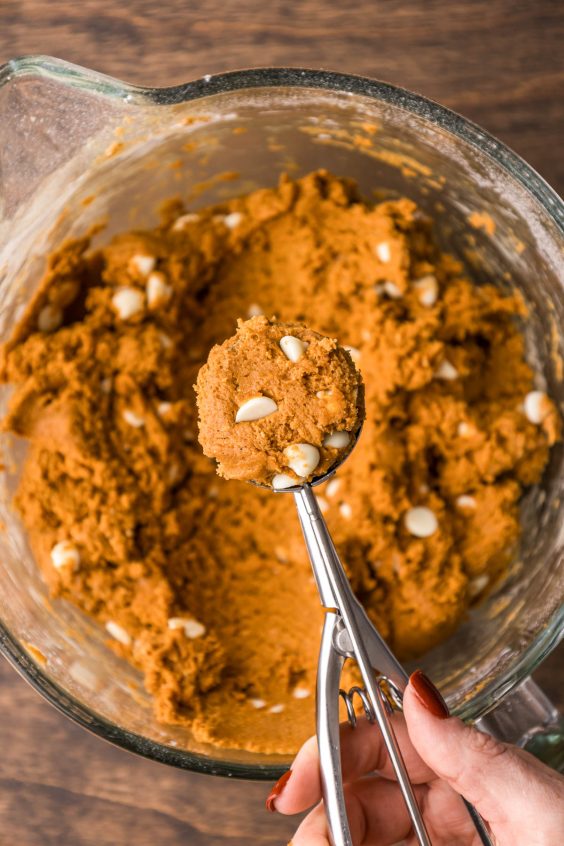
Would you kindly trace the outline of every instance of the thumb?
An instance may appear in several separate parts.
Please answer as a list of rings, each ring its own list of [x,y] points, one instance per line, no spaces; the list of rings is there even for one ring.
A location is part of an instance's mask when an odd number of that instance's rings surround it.
[[[544,807],[553,780],[551,771],[531,756],[476,729],[466,725],[457,718],[448,716],[448,709],[438,690],[420,670],[412,674],[404,696],[404,712],[411,741],[419,754],[435,773],[473,805],[489,824],[509,825],[516,830],[523,824],[523,831],[530,827],[531,809]]]

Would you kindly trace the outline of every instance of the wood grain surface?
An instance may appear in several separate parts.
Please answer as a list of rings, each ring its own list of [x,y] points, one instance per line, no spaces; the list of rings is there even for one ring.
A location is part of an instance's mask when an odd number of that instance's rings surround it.
[[[348,71],[384,79],[427,95],[465,114],[502,139],[530,162],[558,191],[564,189],[564,158],[560,152],[564,123],[562,44],[564,40],[564,10],[555,0],[345,0],[269,0],[160,0],[81,0],[0,0],[0,63],[22,54],[51,54],[135,83],[160,86],[180,83],[207,73],[259,65],[292,65]],[[71,723],[42,701],[4,661],[0,661],[0,846],[201,846],[276,845],[288,841],[294,823],[263,811],[266,785],[227,781],[189,774],[140,759],[106,744]],[[563,648],[547,660],[536,676],[555,701],[564,706]]]

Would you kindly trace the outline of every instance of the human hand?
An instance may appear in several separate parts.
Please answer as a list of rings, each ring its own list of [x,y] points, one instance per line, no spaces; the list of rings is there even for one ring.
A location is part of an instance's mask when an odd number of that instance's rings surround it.
[[[404,714],[393,714],[392,721],[433,846],[479,846],[480,842],[460,795],[473,804],[486,823],[495,846],[557,846],[564,843],[564,778],[524,751],[465,725],[457,718],[448,716],[448,710],[439,692],[421,671],[412,675],[404,696]],[[355,730],[345,723],[341,727],[341,752],[347,810],[354,846],[390,846],[402,841],[411,846],[417,843],[399,787],[396,783],[380,731],[364,719],[359,719]],[[299,827],[292,841],[292,846],[329,846],[330,841],[321,796],[319,761],[316,739],[311,737],[302,747],[288,773],[277,783],[267,801],[267,808],[286,814],[294,814],[314,806]]]

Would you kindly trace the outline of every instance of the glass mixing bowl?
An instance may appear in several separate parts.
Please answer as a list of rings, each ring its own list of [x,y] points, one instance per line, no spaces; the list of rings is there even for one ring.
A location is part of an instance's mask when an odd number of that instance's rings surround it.
[[[0,69],[0,336],[6,338],[39,281],[49,247],[103,219],[110,221],[97,240],[109,238],[114,231],[154,224],[158,202],[181,191],[192,208],[276,182],[281,170],[296,176],[321,166],[356,179],[367,196],[378,190],[410,196],[435,219],[440,243],[467,264],[475,278],[491,278],[504,288],[519,287],[532,310],[526,328],[530,358],[539,369],[539,383],[560,403],[564,397],[562,370],[564,292],[561,266],[564,213],[563,203],[525,162],[481,129],[443,107],[394,86],[359,77],[310,70],[260,69],[222,74],[168,89],[137,88],[53,58],[16,59]],[[72,719],[114,743],[158,761],[201,772],[255,779],[275,779],[289,762],[279,757],[216,749],[197,743],[185,728],[157,724],[138,673],[105,647],[106,632],[66,601],[50,600],[11,502],[25,445],[4,435],[7,471],[2,474],[0,492],[0,644],[5,655],[39,692]],[[559,739],[555,716],[530,681],[521,684],[556,643],[562,630],[564,582],[563,549],[563,449],[556,447],[541,485],[527,495],[523,504],[523,538],[507,579],[473,612],[452,638],[423,658],[422,665],[442,689],[452,710],[470,720],[482,718],[518,685],[520,692],[512,707],[511,727],[525,734],[524,699],[537,708],[534,724],[552,730],[551,740]],[[468,226],[471,212],[485,213],[485,230]]]

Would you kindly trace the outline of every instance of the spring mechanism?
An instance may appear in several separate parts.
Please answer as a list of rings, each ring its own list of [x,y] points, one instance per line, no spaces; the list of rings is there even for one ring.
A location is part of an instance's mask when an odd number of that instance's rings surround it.
[[[365,688],[357,686],[353,686],[347,691],[339,688],[339,697],[343,700],[346,709],[348,721],[353,728],[357,725],[357,715],[354,706],[354,697],[357,696],[361,701],[367,720],[372,723],[376,719],[373,708]],[[377,677],[377,683],[379,691],[387,711],[390,715],[394,710],[402,710],[402,696],[401,692],[390,680],[383,676]]]

